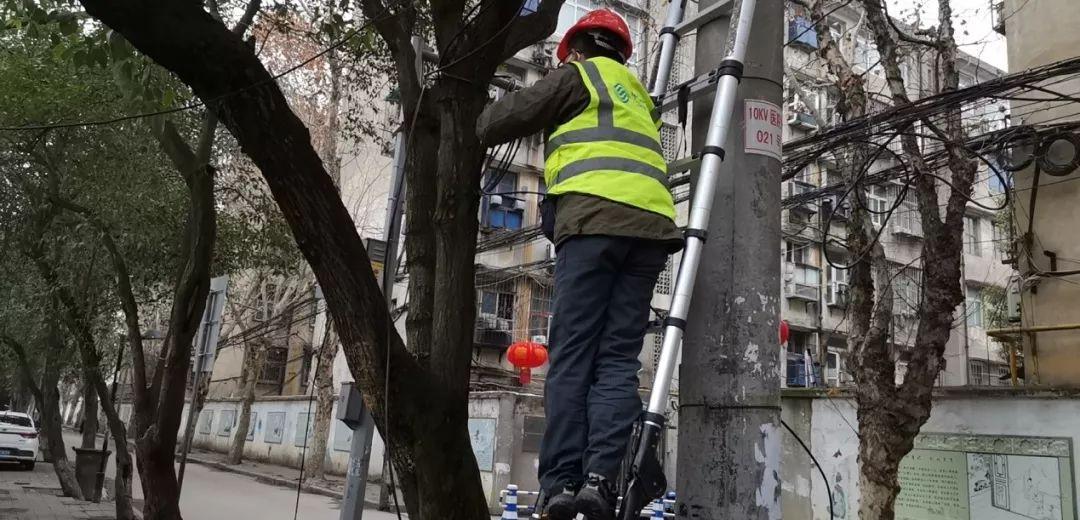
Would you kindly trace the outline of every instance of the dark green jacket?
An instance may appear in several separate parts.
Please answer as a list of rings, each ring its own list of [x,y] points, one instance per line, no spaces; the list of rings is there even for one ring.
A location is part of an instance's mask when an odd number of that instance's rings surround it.
[[[556,127],[581,113],[588,105],[590,96],[577,71],[571,66],[563,66],[553,71],[530,87],[506,95],[486,108],[477,120],[477,135],[486,146],[494,146],[541,132],[547,137]],[[558,197],[554,228],[554,241],[557,245],[569,238],[579,235],[599,235],[620,236],[665,241],[673,252],[682,247],[682,237],[674,223],[664,216],[609,200],[587,195],[569,194]]]

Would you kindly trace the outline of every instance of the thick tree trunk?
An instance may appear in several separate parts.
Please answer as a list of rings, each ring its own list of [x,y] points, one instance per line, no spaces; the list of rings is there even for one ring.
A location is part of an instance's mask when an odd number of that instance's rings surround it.
[[[41,425],[55,473],[65,496],[82,499],[82,494],[74,475],[74,466],[67,456],[65,443],[63,437],[63,428],[61,414],[55,387],[51,390],[47,386],[42,390],[45,394],[41,412]]]
[[[84,374],[82,418],[80,431],[81,433],[81,448],[86,449],[93,449],[96,442],[96,438],[99,427],[98,417],[99,411],[97,394],[91,383],[90,368],[84,368]]]
[[[46,340],[48,344],[48,354],[42,376],[40,411],[41,430],[45,438],[50,460],[65,496],[81,499],[82,494],[74,473],[74,466],[68,458],[63,437],[63,429],[59,398],[59,378],[64,350],[64,343],[55,320],[51,320]]]
[[[15,354],[22,380],[34,397],[40,412],[39,426],[45,439],[42,449],[46,462],[51,462],[65,496],[82,499],[82,493],[75,478],[73,466],[67,457],[63,435],[58,386],[59,374],[59,359],[62,355],[63,343],[57,335],[55,323],[50,323],[46,349],[46,357],[40,387],[36,381],[25,348],[17,341],[6,336],[0,337],[3,343],[8,344]]]
[[[99,372],[95,370],[92,375],[92,383],[98,394],[107,422],[109,432],[114,442],[113,449],[115,453],[116,475],[114,482],[114,495],[117,520],[135,520],[132,498],[132,480],[134,469],[126,433],[126,427],[120,417],[118,412],[110,398],[109,389]]]
[[[248,432],[251,427],[251,414],[252,406],[255,400],[258,380],[261,373],[266,356],[266,349],[258,345],[248,344],[245,350],[245,366],[243,370],[243,384],[241,406],[238,424],[234,434],[234,439],[227,457],[227,464],[236,465],[241,463],[246,442]]]
[[[147,425],[135,443],[145,500],[143,515],[145,520],[178,520],[182,518],[179,508],[179,484],[174,466],[178,432],[187,391],[187,379],[191,369],[191,348],[206,304],[210,277],[209,269],[216,232],[213,184],[215,172],[208,162],[217,121],[211,114],[205,118],[198,145],[192,149],[169,121],[153,128],[154,135],[184,178],[189,192],[190,205],[181,256],[182,260],[174,289],[172,309],[169,322],[169,336],[164,363],[157,366],[149,393],[156,406],[148,405],[140,409],[140,425]],[[196,397],[191,406],[199,405]],[[193,389],[196,394],[202,389]]]
[[[337,397],[333,383],[333,365],[338,349],[337,337],[334,333],[331,320],[327,320],[327,328],[318,353],[313,384],[317,397],[317,404],[313,428],[313,440],[310,453],[305,464],[305,474],[307,478],[317,480],[325,478],[325,462],[330,431],[333,419],[332,414],[333,407]]]

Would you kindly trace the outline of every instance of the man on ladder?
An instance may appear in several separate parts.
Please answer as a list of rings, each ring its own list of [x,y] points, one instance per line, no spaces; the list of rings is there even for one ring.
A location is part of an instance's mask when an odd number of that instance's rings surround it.
[[[675,208],[667,184],[667,171],[658,130],[660,122],[647,91],[625,64],[634,50],[629,28],[619,14],[603,8],[587,14],[565,34],[556,52],[563,65],[529,88],[509,94],[487,108],[477,121],[478,135],[488,147],[544,131],[548,195],[542,206],[544,233],[556,244],[555,297],[550,342],[550,362],[545,391],[547,426],[540,450],[539,477],[545,497],[545,512],[550,520],[570,520],[580,513],[590,520],[613,520],[618,496],[614,485],[633,427],[643,408],[638,392],[639,355],[648,321],[653,288],[670,255],[682,247],[683,239],[674,222]]]

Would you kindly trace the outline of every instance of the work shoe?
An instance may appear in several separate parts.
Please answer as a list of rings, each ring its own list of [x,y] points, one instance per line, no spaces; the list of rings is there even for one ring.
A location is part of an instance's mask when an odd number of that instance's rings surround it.
[[[600,475],[590,473],[585,484],[576,496],[575,504],[578,512],[584,515],[587,520],[614,520],[617,501],[617,491],[611,481]]]
[[[578,512],[575,502],[575,486],[568,484],[554,487],[547,491],[547,496],[544,511],[548,520],[574,520]]]

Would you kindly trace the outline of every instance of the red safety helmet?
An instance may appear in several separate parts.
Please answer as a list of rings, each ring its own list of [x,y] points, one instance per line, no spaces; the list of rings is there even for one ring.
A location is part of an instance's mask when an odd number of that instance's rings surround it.
[[[601,29],[609,31],[619,37],[622,41],[622,45],[619,51],[625,59],[629,59],[633,52],[633,43],[629,27],[621,15],[609,9],[598,9],[588,13],[566,32],[559,44],[556,55],[560,62],[565,63],[570,53],[569,45],[572,38],[580,32],[595,29]]]

